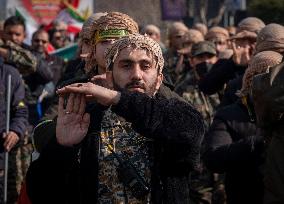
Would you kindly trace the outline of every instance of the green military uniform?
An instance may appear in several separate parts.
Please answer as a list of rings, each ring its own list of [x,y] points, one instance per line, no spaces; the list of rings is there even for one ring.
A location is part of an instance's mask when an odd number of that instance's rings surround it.
[[[167,51],[164,55],[165,63],[163,72],[166,77],[170,77],[166,79],[173,84],[174,85],[175,85],[182,75],[185,69],[185,67],[190,66],[189,63],[188,59],[183,56],[179,56],[178,53],[171,50],[167,50]]]
[[[23,48],[20,46],[10,41],[8,41],[4,42],[1,38],[0,40],[0,47],[7,49],[8,49],[8,57],[9,58],[5,59],[7,64],[13,64],[19,71],[22,75],[27,75],[36,71],[37,61],[36,57],[28,50]]]

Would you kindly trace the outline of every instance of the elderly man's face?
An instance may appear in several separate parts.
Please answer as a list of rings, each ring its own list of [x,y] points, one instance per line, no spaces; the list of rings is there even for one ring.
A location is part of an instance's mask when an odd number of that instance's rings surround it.
[[[39,33],[33,37],[32,42],[32,48],[37,51],[41,53],[45,52],[47,49],[48,44],[49,40],[49,37],[47,33],[46,32],[43,32]]]
[[[159,88],[162,82],[163,75],[158,72],[156,65],[156,61],[150,53],[143,49],[134,49],[130,47],[121,50],[114,63],[112,73],[108,71],[108,77],[112,77],[113,87],[117,90],[123,90],[125,89],[132,92],[138,92],[147,94],[149,96],[153,96]]]

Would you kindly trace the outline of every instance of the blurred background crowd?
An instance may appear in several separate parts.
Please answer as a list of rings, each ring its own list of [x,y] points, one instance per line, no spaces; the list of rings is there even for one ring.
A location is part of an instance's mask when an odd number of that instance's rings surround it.
[[[10,203],[16,203],[30,160],[30,156],[33,150],[31,138],[34,127],[44,119],[52,119],[56,113],[56,87],[65,79],[77,78],[73,71],[83,66],[92,52],[83,44],[91,44],[91,40],[82,35],[82,26],[88,26],[88,22],[99,19],[104,11],[120,11],[129,15],[139,23],[140,34],[146,34],[159,43],[163,52],[165,61],[164,75],[167,86],[177,93],[201,112],[206,124],[207,131],[203,143],[200,171],[193,172],[191,182],[193,191],[192,195],[198,203],[262,203],[264,192],[264,178],[271,191],[281,194],[282,183],[265,176],[267,172],[277,178],[278,172],[264,171],[265,159],[270,169],[283,168],[283,164],[280,156],[281,142],[273,142],[273,137],[281,137],[283,121],[283,81],[271,86],[281,72],[284,49],[284,27],[280,24],[284,22],[284,1],[277,0],[225,1],[197,1],[191,0],[185,1],[144,1],[137,5],[131,1],[112,1],[55,1],[54,7],[58,8],[40,18],[29,11],[39,12],[39,8],[47,10],[52,7],[44,1],[15,1],[4,2],[0,7],[6,11],[0,16],[2,20],[0,28],[0,53],[1,65],[14,67],[17,71],[11,73],[13,80],[12,114],[15,120],[11,122],[12,132],[19,138],[5,148],[10,151],[9,195],[11,198]],[[0,93],[1,97],[1,114],[5,112],[4,94],[6,85],[1,75]],[[267,85],[254,77],[261,74],[264,79],[266,74],[273,75]],[[1,118],[1,131],[5,125],[4,114]],[[268,195],[266,199],[272,201],[275,197]],[[281,66],[275,72],[270,68]]]

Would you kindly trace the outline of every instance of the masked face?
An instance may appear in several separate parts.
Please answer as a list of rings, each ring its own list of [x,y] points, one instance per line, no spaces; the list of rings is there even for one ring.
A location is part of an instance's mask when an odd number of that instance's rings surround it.
[[[196,67],[198,64],[202,63],[206,62],[204,63],[210,64],[214,64],[216,63],[218,59],[215,55],[204,53],[205,54],[201,54],[197,56],[191,58],[190,62],[192,67]]]
[[[156,65],[156,61],[150,53],[143,49],[134,49],[130,47],[129,48],[125,48],[121,50],[114,63],[112,72],[108,73],[112,78],[112,86],[117,90],[127,90],[133,92],[138,92],[147,94],[149,96],[153,96],[157,91],[162,83],[163,75],[158,73]]]

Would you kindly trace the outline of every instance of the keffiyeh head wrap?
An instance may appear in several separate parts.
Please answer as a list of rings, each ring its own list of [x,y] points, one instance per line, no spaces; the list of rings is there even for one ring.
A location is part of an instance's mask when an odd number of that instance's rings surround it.
[[[125,37],[118,40],[105,52],[107,64],[106,65],[107,70],[109,70],[119,54],[122,49],[126,48],[131,47],[134,49],[141,49],[146,50],[152,54],[156,59],[156,67],[159,71],[159,73],[162,73],[162,71],[164,64],[164,60],[163,58],[161,49],[158,43],[146,35],[134,34]]]

